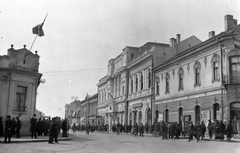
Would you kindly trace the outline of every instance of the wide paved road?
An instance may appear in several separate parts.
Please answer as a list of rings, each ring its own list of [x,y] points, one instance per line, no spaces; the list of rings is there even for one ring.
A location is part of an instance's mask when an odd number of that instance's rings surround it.
[[[123,134],[118,135],[114,134],[91,133],[87,137],[84,132],[77,132],[72,135],[72,140],[68,141],[61,141],[57,144],[49,144],[46,142],[18,143],[14,143],[8,144],[0,143],[0,153],[240,153],[240,142],[232,142],[210,141],[203,141],[197,142],[194,140],[191,142],[187,142],[187,139],[173,140],[162,140],[161,138],[157,138],[149,136],[141,137],[133,137],[129,135]]]

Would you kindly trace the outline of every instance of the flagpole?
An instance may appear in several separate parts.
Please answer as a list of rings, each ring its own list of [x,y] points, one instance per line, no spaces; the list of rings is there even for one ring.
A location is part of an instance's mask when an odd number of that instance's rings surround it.
[[[32,48],[32,47],[35,42],[38,35],[36,33],[36,36],[30,48],[30,52]]]

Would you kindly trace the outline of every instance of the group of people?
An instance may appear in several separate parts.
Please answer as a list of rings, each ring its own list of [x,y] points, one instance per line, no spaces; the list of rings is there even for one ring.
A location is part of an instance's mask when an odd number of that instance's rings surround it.
[[[22,126],[22,125],[21,121],[17,115],[16,120],[14,119],[16,118],[11,118],[10,114],[9,116],[8,114],[7,117],[5,121],[2,120],[2,117],[0,117],[0,137],[3,136],[4,136],[4,142],[6,143],[10,143],[11,141],[11,137],[14,136],[17,138],[20,138],[20,130]],[[6,126],[3,126],[4,125]]]
[[[51,119],[49,117],[48,119],[42,118],[37,119],[35,114],[34,113],[30,121],[30,127],[29,131],[31,134],[31,138],[33,138],[37,139],[37,136],[49,136],[49,141],[48,141],[51,145],[55,139],[55,143],[59,143],[58,142],[57,138],[60,132],[60,129],[62,129],[62,135],[63,137],[67,137],[68,136],[67,132],[68,128],[68,124],[66,119],[62,121],[61,122],[60,117],[55,117]],[[21,137],[20,132],[22,125],[22,123],[18,116],[17,115],[16,120],[9,115],[7,115],[6,119],[4,122],[1,116],[0,119],[0,137],[3,136],[4,136],[5,139],[4,140],[5,143],[9,143],[11,142],[11,138],[12,136],[16,136],[16,138],[20,138]]]

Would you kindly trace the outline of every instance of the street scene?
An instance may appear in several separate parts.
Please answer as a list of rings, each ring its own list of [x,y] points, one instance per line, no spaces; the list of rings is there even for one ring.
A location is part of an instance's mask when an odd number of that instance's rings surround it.
[[[240,153],[240,95],[240,42],[240,0],[234,0],[211,1],[205,0],[121,0],[83,0],[79,1],[73,0],[28,0],[22,1],[14,0],[10,2],[3,0],[0,7],[0,153],[17,152],[67,152],[71,153],[80,152],[96,152],[153,153],[157,152],[176,153],[197,152]]]
[[[110,153],[114,152],[119,153],[127,152],[128,153],[155,153],[159,152],[174,153],[210,153],[214,152],[223,153],[239,153],[240,149],[239,145],[240,141],[235,141],[229,142],[217,140],[207,140],[196,143],[196,139],[189,144],[185,138],[164,140],[160,137],[153,137],[149,134],[144,135],[144,137],[135,137],[128,134],[122,134],[118,135],[115,133],[106,133],[96,132],[88,134],[87,136],[84,130],[83,132],[76,132],[74,133],[70,132],[71,140],[67,140],[59,141],[59,143],[48,146],[47,142],[17,142],[10,144],[5,145],[0,143],[0,153],[18,153],[20,149],[22,153],[23,152],[32,153],[37,153],[41,152],[46,153],[60,152],[75,153],[83,152],[84,153],[96,153],[94,152]]]

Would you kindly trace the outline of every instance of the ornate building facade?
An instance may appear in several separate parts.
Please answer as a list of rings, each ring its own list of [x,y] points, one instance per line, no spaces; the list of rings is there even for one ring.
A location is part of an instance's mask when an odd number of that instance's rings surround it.
[[[153,118],[157,121],[176,122],[181,122],[184,128],[187,129],[189,121],[193,121],[193,123],[204,121],[206,124],[208,120],[230,120],[236,115],[240,120],[240,112],[239,85],[240,81],[239,77],[240,71],[239,67],[240,63],[240,52],[239,48],[240,44],[240,27],[235,19],[230,15],[225,15],[225,30],[216,36],[214,31],[209,32],[209,39],[203,42],[199,41],[194,35],[183,41],[178,41],[172,37],[171,42],[171,53],[168,57],[153,68],[154,76],[154,93],[155,97],[154,106],[154,114]]]
[[[6,116],[9,115],[13,118],[19,117],[22,122],[21,135],[25,135],[29,134],[30,119],[36,112],[36,107],[37,89],[41,81],[42,74],[38,72],[39,68],[39,56],[36,50],[35,54],[28,50],[25,45],[22,49],[15,50],[12,45],[10,49],[8,49],[8,54],[6,55],[0,56],[0,115],[5,121]]]

